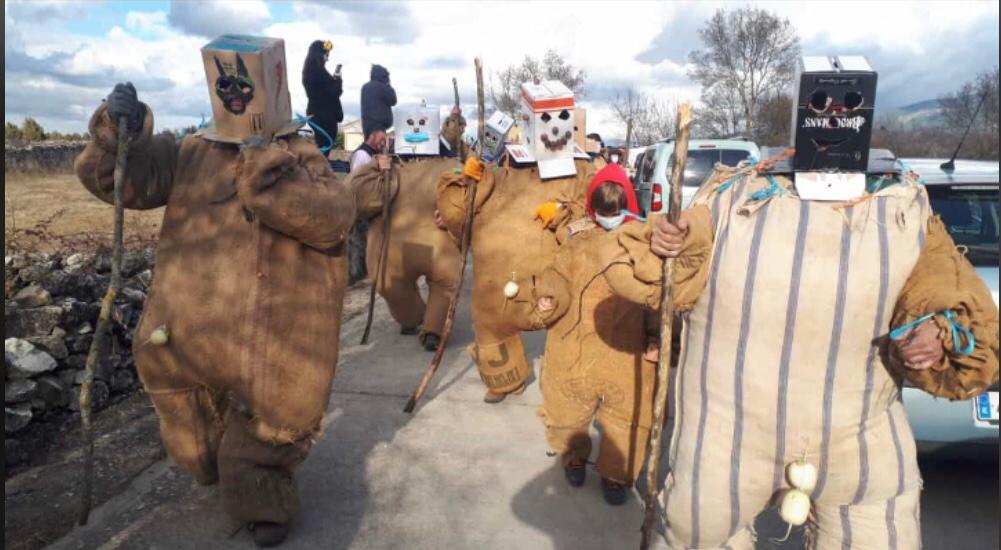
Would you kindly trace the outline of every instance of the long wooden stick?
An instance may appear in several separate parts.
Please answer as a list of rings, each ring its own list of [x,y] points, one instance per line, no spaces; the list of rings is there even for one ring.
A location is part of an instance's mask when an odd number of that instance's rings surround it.
[[[461,106],[459,92],[457,82],[457,80],[454,76],[452,80],[454,95],[454,106],[456,111],[461,111]],[[465,164],[466,156],[466,150],[462,135],[460,135],[456,146],[458,149],[457,153],[461,162]]]
[[[629,161],[629,157],[630,147],[632,128],[632,118],[627,118],[626,137],[623,150],[622,158],[620,158],[620,165],[626,168],[628,173]]]
[[[426,390],[430,382],[440,365],[447,342],[454,324],[454,318],[456,309],[463,283],[471,238],[477,181],[471,180],[466,200],[466,216],[461,237],[460,252],[462,259],[459,274],[458,283],[449,303],[449,307],[440,341],[430,365],[403,409],[407,413],[411,413]],[[475,64],[477,91],[478,113],[477,159],[482,157],[485,127],[485,108],[484,89],[481,59],[475,58]]]
[[[361,341],[361,345],[367,344],[369,339],[373,320],[376,291],[385,269],[385,258],[388,251],[388,245],[390,226],[390,203],[391,197],[390,186],[392,167],[383,174],[382,209],[381,213],[382,219],[382,238],[376,270],[371,283],[367,320]],[[382,154],[389,156],[388,148],[389,144],[388,140],[383,145]]]
[[[118,119],[118,144],[113,179],[114,220],[113,225],[113,251],[110,283],[102,302],[94,335],[85,364],[84,377],[79,396],[85,449],[83,487],[81,493],[81,506],[78,518],[78,525],[87,525],[93,501],[94,442],[92,420],[92,405],[91,392],[94,379],[94,373],[100,349],[110,332],[111,309],[121,285],[121,270],[123,251],[123,238],[124,210],[122,194],[129,147],[128,120],[123,116]]]
[[[672,351],[672,335],[674,311],[670,281],[673,269],[673,260],[669,258],[664,260],[662,297],[660,308],[661,313],[660,352],[658,363],[657,386],[654,404],[654,415],[648,451],[647,468],[647,493],[645,497],[645,508],[640,549],[645,550],[649,548],[652,528],[656,506],[656,496],[658,489],[658,475],[661,441],[668,393],[669,373]],[[667,216],[670,223],[677,223],[680,213],[682,196],[681,185],[688,152],[689,132],[691,124],[691,109],[688,101],[679,105],[674,154],[674,162],[670,182],[670,202]]]

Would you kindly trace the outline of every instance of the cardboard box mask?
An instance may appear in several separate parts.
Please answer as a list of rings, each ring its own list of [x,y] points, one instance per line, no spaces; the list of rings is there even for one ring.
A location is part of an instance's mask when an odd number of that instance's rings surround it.
[[[441,120],[438,106],[421,106],[394,109],[393,117],[394,123],[394,153],[401,155],[438,155],[440,151],[440,138]]]
[[[222,35],[201,49],[213,113],[214,125],[200,132],[206,139],[234,143],[239,143],[249,136],[277,136],[295,132],[302,125],[292,120],[291,102],[287,81],[287,68],[283,39],[241,35]]]
[[[484,140],[482,158],[488,162],[495,160],[500,157],[504,149],[507,136],[514,124],[514,120],[500,111],[495,111],[485,123],[484,134]]]
[[[525,131],[522,137],[522,144],[538,164],[540,177],[544,179],[569,176],[576,173],[574,162],[575,145],[574,134],[574,110],[575,104],[573,92],[560,81],[544,81],[537,84],[530,82],[522,85],[522,114],[525,121]]]

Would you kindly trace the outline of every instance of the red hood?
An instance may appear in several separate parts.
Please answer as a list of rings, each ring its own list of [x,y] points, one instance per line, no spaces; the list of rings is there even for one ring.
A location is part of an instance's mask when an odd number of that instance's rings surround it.
[[[587,212],[592,221],[595,217],[595,212],[591,204],[591,198],[593,191],[603,183],[610,182],[618,185],[624,189],[626,195],[627,203],[626,209],[634,215],[631,217],[627,216],[626,221],[631,221],[639,218],[638,202],[632,185],[624,169],[617,164],[608,164],[598,172],[596,174],[590,183],[587,191],[586,206]]]

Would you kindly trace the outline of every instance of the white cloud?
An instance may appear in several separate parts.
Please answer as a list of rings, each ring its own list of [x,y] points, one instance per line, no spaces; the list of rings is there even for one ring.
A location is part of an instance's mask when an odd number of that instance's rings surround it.
[[[167,18],[171,25],[189,34],[210,38],[229,33],[252,34],[260,32],[271,20],[270,10],[264,0],[242,0],[237,2],[222,0],[202,0],[198,1],[172,0],[170,12]]]

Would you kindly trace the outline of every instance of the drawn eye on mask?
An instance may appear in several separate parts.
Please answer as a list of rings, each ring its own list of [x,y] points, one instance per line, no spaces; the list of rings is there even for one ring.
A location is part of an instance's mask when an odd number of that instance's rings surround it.
[[[407,119],[407,125],[413,131],[405,133],[404,140],[409,143],[421,143],[429,141],[430,137],[426,131],[427,119],[426,117],[420,117],[415,120],[413,117]]]
[[[214,56],[215,64],[219,73],[215,83],[215,92],[222,102],[225,109],[233,114],[240,115],[245,112],[248,104],[253,100],[255,87],[254,83],[250,77],[249,72],[240,55],[236,53],[237,70],[235,74],[228,73],[218,58]]]

